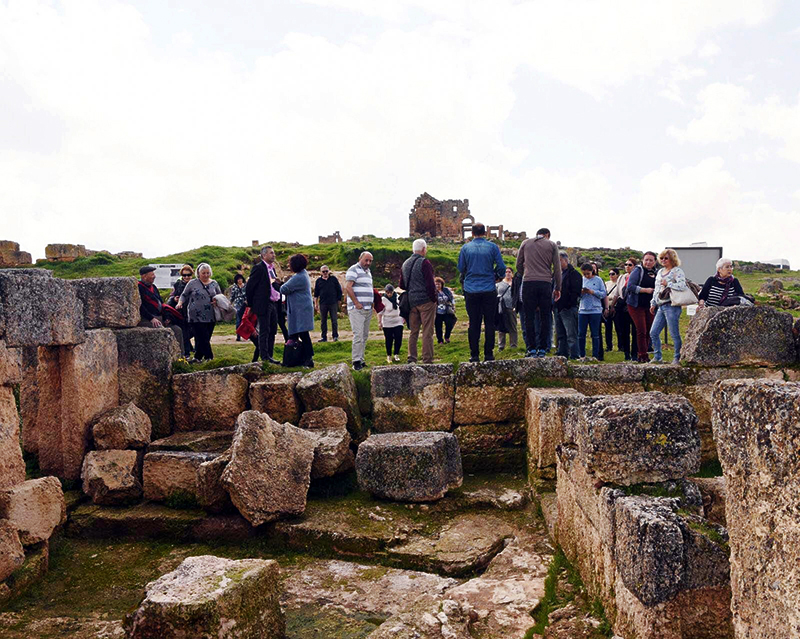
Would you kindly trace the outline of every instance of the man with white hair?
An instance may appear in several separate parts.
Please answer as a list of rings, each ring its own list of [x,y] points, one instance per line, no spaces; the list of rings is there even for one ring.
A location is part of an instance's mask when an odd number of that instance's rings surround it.
[[[353,334],[352,349],[351,348],[353,370],[361,370],[367,365],[365,361],[365,353],[373,307],[374,297],[373,282],[370,267],[374,257],[369,251],[363,251],[360,256],[358,262],[348,269],[345,276],[346,282],[345,291],[347,298],[347,308]]]
[[[423,356],[423,363],[428,364],[433,363],[434,352],[433,341],[434,322],[436,314],[437,298],[437,291],[434,279],[434,271],[431,262],[425,257],[427,253],[427,242],[423,239],[416,239],[412,246],[413,254],[401,266],[400,288],[406,290],[409,301],[410,309],[408,324],[410,331],[408,343],[408,363],[416,363],[418,355],[418,339],[420,328],[422,328]]]

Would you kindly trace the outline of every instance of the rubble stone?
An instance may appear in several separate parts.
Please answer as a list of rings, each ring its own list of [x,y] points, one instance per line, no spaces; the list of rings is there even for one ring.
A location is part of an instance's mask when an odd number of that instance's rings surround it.
[[[0,583],[8,577],[18,568],[23,565],[25,558],[24,550],[19,538],[19,536],[16,526],[5,520],[0,519]]]
[[[203,463],[198,467],[196,476],[197,486],[197,499],[200,506],[212,513],[221,513],[232,509],[233,505],[227,492],[222,482],[222,474],[231,459],[231,452],[230,448],[214,459]]]
[[[583,404],[579,412],[575,437],[580,458],[589,473],[600,481],[628,485],[646,482],[661,482],[685,477],[698,471],[700,462],[700,442],[696,427],[697,419],[695,412],[686,399],[656,392],[614,396],[601,396]]]
[[[84,341],[84,330],[82,305],[65,281],[52,277],[50,272],[42,269],[0,269],[0,338],[4,338],[8,347],[74,345]]]
[[[363,441],[362,423],[361,414],[358,407],[358,394],[350,368],[344,362],[336,365],[324,367],[307,374],[298,382],[296,390],[307,411],[319,410],[331,406],[336,406],[345,410],[348,418],[348,429],[353,439],[357,442]]]
[[[133,402],[150,416],[152,427],[152,438],[160,438],[168,436],[171,432],[171,410],[170,393],[172,378],[172,365],[181,356],[181,347],[171,329],[134,328],[114,331],[117,340],[119,369],[119,400],[121,404]]]
[[[327,477],[352,469],[354,465],[354,454],[350,448],[351,438],[347,429],[347,416],[343,409],[336,407],[330,407],[317,411],[311,411],[304,414],[300,421],[300,428],[307,430],[316,442],[311,473],[311,479]]]
[[[204,452],[222,452],[230,448],[233,436],[233,430],[228,431],[204,431],[182,432],[151,442],[147,448],[148,452],[165,451]]]
[[[394,433],[373,435],[359,446],[356,461],[357,480],[361,488],[380,498],[398,501],[420,502],[440,500],[448,491],[461,485],[463,477],[458,440],[450,433],[427,432],[423,433]]]
[[[129,639],[177,639],[189,637],[203,639],[234,637],[245,639],[283,639],[285,631],[285,621],[280,606],[281,585],[278,563],[272,560],[251,559],[233,560],[207,555],[186,558],[176,570],[146,585],[146,596],[136,611],[125,620]]]
[[[315,445],[315,440],[304,431],[289,424],[280,425],[265,414],[254,411],[246,411],[239,416],[231,450],[231,460],[222,474],[222,482],[239,512],[254,526],[286,516],[302,514],[305,509]]]
[[[144,456],[143,471],[143,486],[145,499],[161,502],[171,498],[188,499],[197,499],[197,470],[200,465],[215,458],[217,453],[191,452],[160,451],[148,453]]]
[[[90,451],[85,457],[81,473],[83,492],[92,498],[93,503],[103,505],[121,505],[136,501],[142,497],[142,485],[138,475],[138,453],[134,450],[102,450]]]
[[[195,431],[232,430],[239,414],[246,410],[249,382],[242,374],[224,369],[177,375],[172,380],[175,431]]]
[[[691,481],[698,486],[702,496],[704,517],[713,523],[726,527],[726,498],[725,477],[711,477],[709,478],[692,478]]]
[[[54,529],[66,520],[66,508],[61,484],[56,477],[49,476],[25,481],[17,486],[0,491],[0,519],[6,519],[16,527],[23,545],[30,545],[48,540]]]
[[[556,447],[564,441],[568,409],[578,407],[584,398],[582,394],[573,389],[543,388],[529,388],[526,393],[527,455],[529,475],[555,479]]]
[[[249,390],[249,399],[252,410],[268,414],[271,418],[280,423],[288,422],[296,425],[302,412],[302,407],[296,391],[296,387],[303,373],[292,373],[271,375],[264,379],[251,384]]]
[[[141,302],[137,281],[134,277],[103,277],[101,278],[86,278],[67,281],[77,297],[83,303],[84,324],[86,329],[101,328],[124,328],[135,327],[141,319],[139,309]]]
[[[568,375],[566,359],[561,357],[548,357],[539,359],[531,358],[506,360],[478,363],[461,363],[456,371],[456,388],[454,418],[455,424],[473,424],[524,420],[525,392],[527,388],[543,385],[552,386],[552,378],[563,378],[565,386]]]
[[[800,486],[800,384],[762,380],[732,380],[719,382],[713,397],[713,426],[726,486],[726,521],[730,537],[731,561],[732,610],[736,636],[751,639],[800,636],[800,574],[797,569],[800,558],[800,524],[798,520],[798,497]]]
[[[428,365],[409,364],[398,366],[384,366],[373,369],[371,377],[371,390],[373,423],[372,432],[379,433],[414,431],[449,431],[452,427],[455,398],[455,378],[452,366],[448,364]]]
[[[25,480],[25,466],[20,445],[19,428],[19,418],[12,389],[6,386],[0,386],[0,489],[9,488]]]
[[[792,330],[793,316],[789,313],[780,311],[769,306],[710,307],[702,309],[690,322],[681,353],[682,361],[699,366],[778,366],[795,363],[796,359],[794,340]]]
[[[92,430],[95,447],[100,450],[119,450],[144,448],[149,444],[152,426],[150,419],[145,412],[138,408],[132,401],[122,406],[116,407],[102,414],[94,423]]]
[[[11,385],[20,384],[22,376],[22,348],[8,348],[4,340],[0,339],[0,385]]]

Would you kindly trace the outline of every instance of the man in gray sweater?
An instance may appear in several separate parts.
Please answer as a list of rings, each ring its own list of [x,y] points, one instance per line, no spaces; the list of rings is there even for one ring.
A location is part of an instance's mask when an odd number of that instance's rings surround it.
[[[434,280],[434,271],[431,262],[425,257],[427,253],[427,242],[422,239],[416,239],[412,244],[413,255],[404,262],[401,268],[400,287],[407,291],[410,308],[408,323],[410,332],[408,343],[408,363],[416,363],[418,355],[418,339],[420,328],[422,329],[423,363],[428,364],[433,363],[434,355],[433,338],[434,322],[436,314],[437,292]]]
[[[518,272],[523,274],[523,284],[522,295],[529,349],[526,357],[544,357],[549,346],[549,335],[551,330],[552,304],[560,298],[561,282],[561,271],[557,244],[550,240],[550,232],[546,227],[537,231],[536,237],[525,240],[520,247],[517,258],[516,267]],[[537,326],[537,311],[539,315]]]

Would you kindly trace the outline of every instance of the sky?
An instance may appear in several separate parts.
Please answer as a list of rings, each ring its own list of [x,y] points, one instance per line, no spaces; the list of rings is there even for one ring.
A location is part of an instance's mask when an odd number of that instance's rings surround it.
[[[92,249],[139,251],[152,258],[204,245],[249,246],[252,240],[314,243],[319,235],[407,237],[409,210],[423,191],[441,199],[468,199],[476,220],[531,234],[544,225],[565,246],[653,249],[705,241],[735,260],[787,259],[800,268],[800,2],[769,0],[290,0],[205,2],[200,0],[74,1],[0,0],[0,239],[17,241],[37,259],[48,243],[80,243]]]

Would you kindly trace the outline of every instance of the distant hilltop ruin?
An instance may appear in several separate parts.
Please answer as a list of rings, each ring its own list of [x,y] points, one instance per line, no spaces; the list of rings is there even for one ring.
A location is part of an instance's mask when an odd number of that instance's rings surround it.
[[[0,268],[29,265],[32,264],[32,257],[30,253],[24,251],[20,251],[20,245],[16,242],[5,240],[0,240]]]
[[[71,262],[79,258],[88,257],[95,255],[99,253],[110,254],[108,251],[99,251],[88,249],[83,245],[65,244],[48,244],[45,248],[45,255],[48,262]],[[142,258],[143,254],[131,251],[124,251],[112,255],[123,259],[134,258]]]
[[[469,200],[438,200],[425,191],[415,201],[409,217],[409,235],[413,237],[426,236],[459,241],[463,241],[471,232],[475,219],[469,209]],[[518,239],[526,239],[527,235],[523,232],[506,231],[503,225],[486,225],[487,235],[502,241]]]

